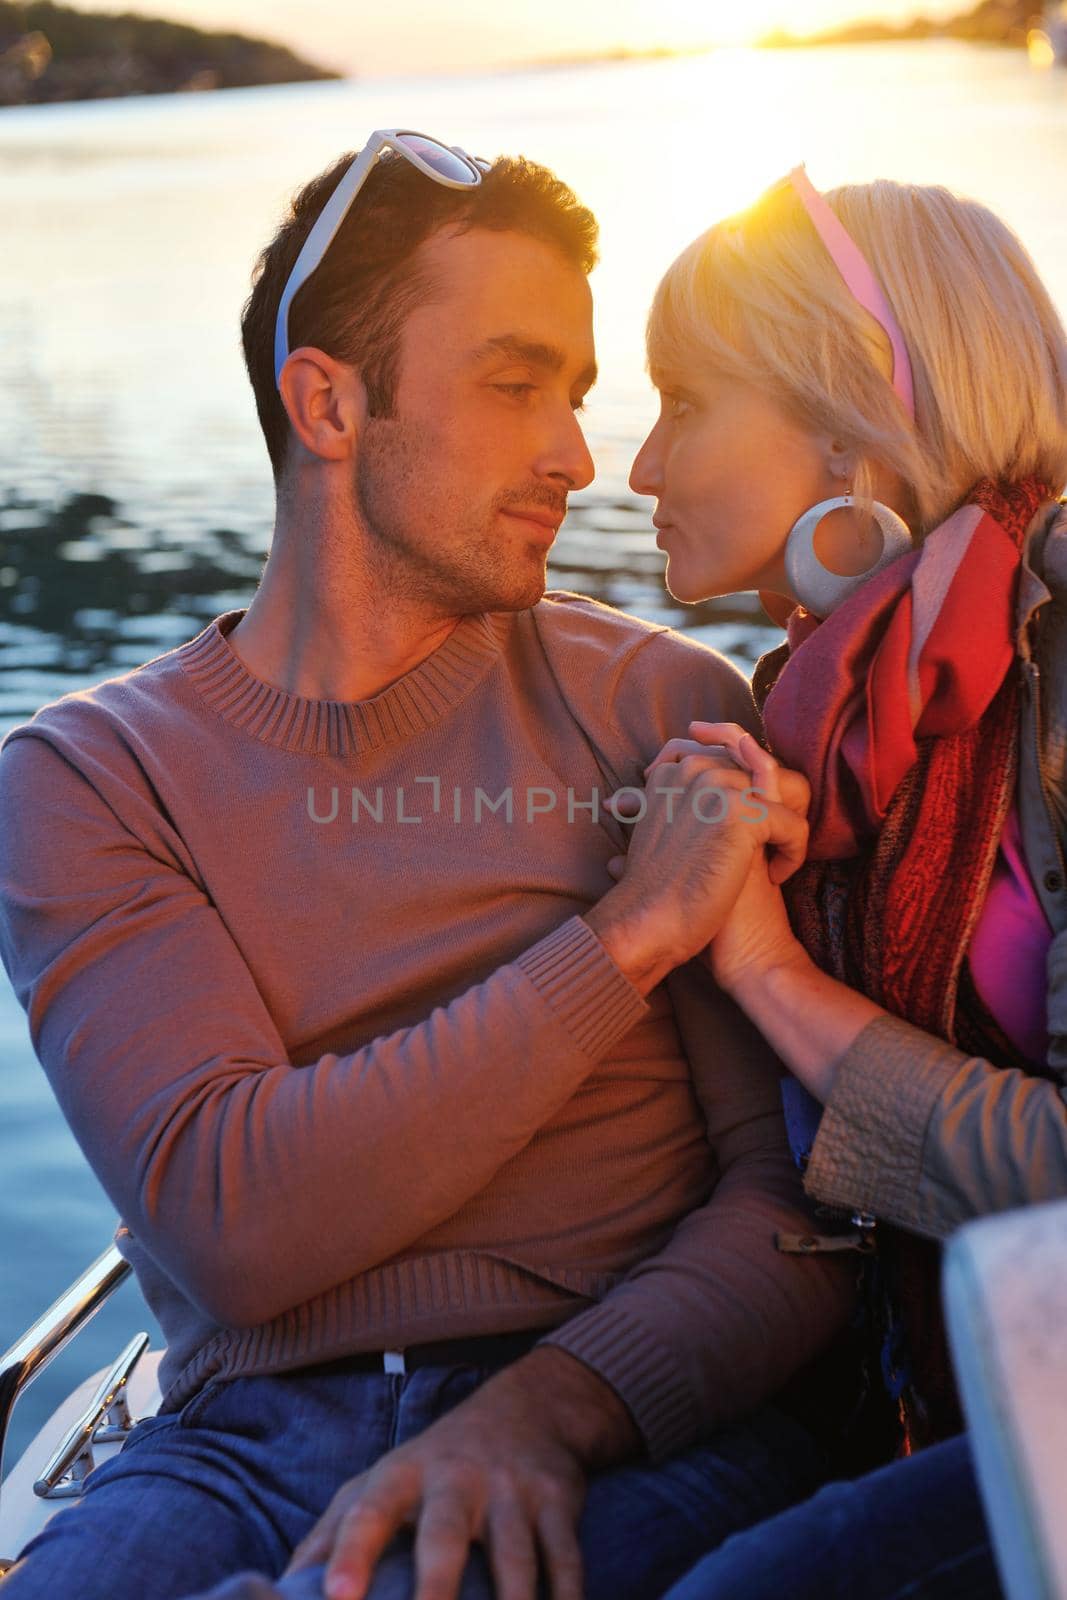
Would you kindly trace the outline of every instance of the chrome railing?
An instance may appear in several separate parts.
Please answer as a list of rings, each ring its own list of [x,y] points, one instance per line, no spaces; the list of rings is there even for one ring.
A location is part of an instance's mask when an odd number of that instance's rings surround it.
[[[133,1269],[113,1245],[99,1256],[74,1283],[0,1358],[0,1484],[3,1478],[3,1454],[12,1411],[17,1401],[33,1381],[92,1318]]]
[[[128,1404],[127,1389],[128,1381],[141,1357],[149,1347],[149,1334],[140,1331],[129,1343],[100,1383],[84,1412],[73,1425],[34,1484],[34,1494],[43,1499],[64,1499],[76,1497],[82,1493],[86,1479],[95,1466],[94,1444],[123,1441],[136,1425]]]

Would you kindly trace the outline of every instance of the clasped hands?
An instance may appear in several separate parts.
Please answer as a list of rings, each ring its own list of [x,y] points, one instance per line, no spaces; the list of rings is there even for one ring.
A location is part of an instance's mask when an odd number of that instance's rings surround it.
[[[621,789],[608,805],[633,828],[627,853],[613,858],[607,865],[617,885],[611,896],[626,896],[627,915],[656,925],[656,938],[673,938],[668,965],[675,966],[699,954],[720,986],[730,993],[779,962],[795,959],[799,948],[789,924],[780,886],[803,864],[807,854],[810,787],[804,775],[782,766],[739,724],[692,721],[688,739],[670,739],[644,771],[645,790]]]

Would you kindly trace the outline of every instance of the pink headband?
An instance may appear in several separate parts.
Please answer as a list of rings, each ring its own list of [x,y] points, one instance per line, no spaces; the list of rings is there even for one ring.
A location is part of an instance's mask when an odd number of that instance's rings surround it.
[[[809,180],[804,166],[800,165],[790,172],[786,181],[791,183],[848,288],[857,302],[875,318],[889,338],[893,357],[892,383],[894,390],[914,421],[915,411],[912,369],[902,331],[885,295],[868,262],[839,219]]]

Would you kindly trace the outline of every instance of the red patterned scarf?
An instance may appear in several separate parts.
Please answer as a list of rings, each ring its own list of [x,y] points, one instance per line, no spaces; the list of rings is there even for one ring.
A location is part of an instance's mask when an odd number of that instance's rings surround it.
[[[985,898],[1016,778],[1018,714],[1014,613],[1024,533],[1051,489],[1032,478],[1016,485],[979,483],[959,510],[926,537],[920,549],[886,567],[822,622],[799,608],[790,618],[787,643],[760,661],[753,682],[771,749],[784,764],[805,772],[812,786],[810,856],[787,890],[796,934],[818,964],[902,1018],[967,1049],[986,1044],[995,1057],[1016,1055],[973,991],[963,960]]]
[[[1014,614],[1024,535],[1040,504],[1053,496],[1045,484],[1031,480],[1011,486],[982,481],[959,510],[927,536],[920,549],[876,574],[822,623],[801,609],[790,618],[787,643],[758,663],[753,683],[770,747],[782,762],[806,773],[812,786],[810,856],[785,889],[796,934],[819,966],[881,1004],[886,1010],[1000,1066],[1028,1067],[974,989],[966,953],[988,889],[1017,774],[1019,713]],[[879,1224],[880,1253],[906,1332],[901,1454],[963,1428],[940,1312],[940,1252],[936,1244]]]

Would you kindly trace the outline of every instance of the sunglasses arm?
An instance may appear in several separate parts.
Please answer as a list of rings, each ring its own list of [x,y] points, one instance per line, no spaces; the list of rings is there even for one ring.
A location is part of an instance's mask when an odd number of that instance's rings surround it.
[[[449,150],[466,164],[475,185],[481,181],[481,174],[489,170],[491,163],[470,156],[458,147],[448,147],[426,135],[405,129],[376,130],[342,176],[314,224],[299,253],[280,300],[275,329],[274,359],[276,384],[280,386],[281,371],[289,355],[289,311],[296,294],[320,264],[364,182],[383,149],[389,146],[431,180],[451,188],[465,189],[470,183],[451,178],[436,170],[405,139],[414,138],[436,146],[440,150]]]
[[[288,321],[290,306],[297,293],[322,259],[382,149],[388,141],[387,137],[376,135],[371,139],[344,173],[316,220],[299,253],[279,304],[275,335],[275,378],[279,381],[282,368],[289,354]]]

